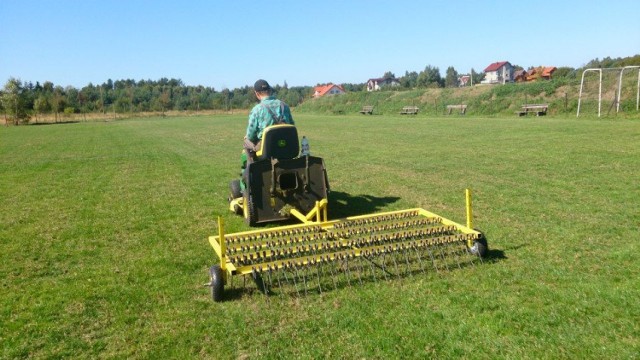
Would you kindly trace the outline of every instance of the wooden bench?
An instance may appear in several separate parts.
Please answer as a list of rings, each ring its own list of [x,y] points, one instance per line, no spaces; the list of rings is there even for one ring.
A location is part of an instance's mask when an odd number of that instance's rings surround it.
[[[359,112],[362,114],[368,114],[372,115],[373,109],[375,107],[371,106],[363,106],[362,110]]]
[[[467,105],[463,104],[458,104],[460,105],[447,105],[447,114],[450,115],[454,109],[459,111],[461,115],[465,115],[466,113]]]
[[[401,114],[410,114],[414,115],[418,113],[419,109],[418,107],[414,106],[405,106],[400,113]]]
[[[543,116],[547,114],[548,106],[548,104],[526,104],[522,106],[520,111],[519,111],[514,112],[519,116],[525,116],[531,113],[532,114],[536,114],[536,116]]]

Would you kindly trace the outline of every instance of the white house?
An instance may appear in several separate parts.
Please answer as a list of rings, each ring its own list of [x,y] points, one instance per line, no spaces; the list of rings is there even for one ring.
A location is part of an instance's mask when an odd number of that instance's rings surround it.
[[[507,61],[503,61],[501,62],[496,62],[491,64],[486,68],[484,70],[485,74],[485,78],[480,82],[483,84],[495,84],[497,83],[502,84],[513,81],[514,67]]]
[[[399,80],[395,78],[372,78],[367,81],[367,91],[375,91],[379,90],[383,86],[393,86],[391,87],[399,86],[400,84]]]

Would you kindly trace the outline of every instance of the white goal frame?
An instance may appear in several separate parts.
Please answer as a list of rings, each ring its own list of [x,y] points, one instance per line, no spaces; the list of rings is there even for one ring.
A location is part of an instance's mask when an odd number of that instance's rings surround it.
[[[638,69],[638,79],[636,101],[636,111],[638,111],[640,107],[640,66],[626,66],[621,68],[593,68],[585,69],[582,74],[581,82],[580,86],[578,106],[577,111],[577,118],[580,115],[581,101],[583,89],[585,74],[591,71],[599,73],[599,81],[598,104],[598,117],[602,116],[601,115],[602,89],[602,70],[613,71],[620,71],[619,79],[617,86],[617,95],[615,100],[616,104],[616,113],[619,113],[621,91],[622,83],[622,79],[624,71],[630,69]]]

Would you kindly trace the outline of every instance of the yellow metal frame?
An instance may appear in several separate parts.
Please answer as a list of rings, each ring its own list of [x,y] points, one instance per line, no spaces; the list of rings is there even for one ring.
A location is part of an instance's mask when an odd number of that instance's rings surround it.
[[[263,271],[271,269],[279,269],[287,266],[312,264],[339,259],[346,257],[350,258],[369,255],[378,252],[386,252],[400,250],[410,247],[420,247],[464,241],[470,249],[475,241],[483,235],[472,227],[471,191],[467,189],[465,193],[467,222],[466,226],[445,218],[421,208],[395,211],[350,217],[331,221],[327,220],[327,209],[328,201],[324,199],[317,202],[314,208],[306,215],[294,209],[290,210],[290,214],[301,220],[302,224],[292,225],[227,234],[224,233],[224,223],[222,218],[218,216],[218,235],[207,238],[219,259],[226,283],[229,276],[250,274],[254,271]],[[245,250],[244,256],[259,258],[264,257],[271,257],[274,253],[268,249],[267,239],[272,235],[282,233],[299,233],[313,231],[317,233],[331,232],[339,228],[341,223],[356,220],[366,220],[375,217],[401,215],[410,213],[428,220],[430,225],[441,225],[434,228],[445,233],[457,230],[458,234],[450,234],[423,239],[415,239],[383,245],[376,244],[372,242],[368,243],[366,239],[358,247],[352,246],[350,240],[345,238],[339,238],[330,242],[331,249],[337,249],[328,254],[296,257],[284,260],[278,260],[246,266],[237,266],[227,254],[227,239],[258,239],[250,245],[230,245],[232,252],[240,249]],[[291,244],[291,254],[295,255],[298,251],[294,242],[286,242]],[[401,236],[414,236],[405,232]]]
[[[328,220],[327,210],[328,206],[328,199],[323,199],[316,202],[315,206],[311,210],[309,213],[305,214],[294,208],[289,209],[288,213],[296,218],[305,224],[325,222]],[[231,212],[235,212],[236,207],[243,209],[243,216],[246,218],[248,215],[243,196],[230,201],[229,205],[229,209]]]

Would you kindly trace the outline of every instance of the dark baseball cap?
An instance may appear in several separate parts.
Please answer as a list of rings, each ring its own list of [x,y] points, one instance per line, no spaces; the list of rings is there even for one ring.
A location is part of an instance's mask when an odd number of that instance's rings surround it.
[[[256,81],[254,85],[254,90],[257,92],[262,92],[271,90],[271,88],[267,81],[262,79],[260,79]]]

